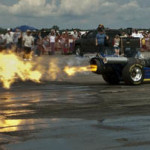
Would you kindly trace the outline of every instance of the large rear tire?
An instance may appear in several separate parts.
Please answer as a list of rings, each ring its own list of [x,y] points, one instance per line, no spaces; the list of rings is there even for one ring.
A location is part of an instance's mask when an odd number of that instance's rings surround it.
[[[144,77],[144,70],[142,65],[137,63],[133,63],[135,64],[127,64],[124,68],[122,74],[124,82],[129,85],[139,85],[143,83]]]

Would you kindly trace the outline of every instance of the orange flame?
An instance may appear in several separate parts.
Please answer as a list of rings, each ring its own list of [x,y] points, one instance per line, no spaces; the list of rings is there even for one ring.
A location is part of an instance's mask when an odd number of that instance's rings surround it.
[[[62,72],[65,72],[68,76],[72,76],[76,74],[76,73],[87,72],[92,71],[93,72],[97,70],[97,66],[95,65],[86,66],[80,67],[71,67],[67,66],[62,69],[61,70],[62,66],[59,67],[59,60],[56,58],[51,59],[50,62],[46,63],[48,64],[48,68],[47,69],[47,65],[41,65],[41,62],[37,61],[33,62],[29,61],[31,62],[22,61],[22,59],[14,53],[10,52],[6,53],[2,52],[1,54],[0,52],[0,82],[4,88],[9,89],[14,82],[19,79],[20,80],[25,81],[30,80],[34,82],[40,83],[41,79],[45,77],[45,79],[46,77],[49,81],[50,79],[55,80],[59,78]],[[43,60],[37,59],[41,61]]]
[[[93,72],[97,70],[97,66],[95,65],[89,65],[91,66],[79,67],[72,67],[66,66],[64,69],[64,71],[67,75],[72,76],[76,74],[77,73],[85,72],[92,71]]]
[[[49,77],[53,80],[56,80],[57,78],[57,76],[60,72],[61,71],[60,68],[59,69],[57,62],[58,64],[58,60],[57,59],[53,59],[53,61],[50,61],[49,66],[48,73]]]
[[[7,54],[5,53],[0,53],[0,82],[2,82],[3,87],[7,89],[9,89],[12,83],[14,83],[16,79],[21,79],[23,81],[30,80],[36,82],[40,82],[41,76],[42,76],[40,72],[36,70],[33,70],[33,64],[28,62],[23,62],[19,57],[12,53]]]

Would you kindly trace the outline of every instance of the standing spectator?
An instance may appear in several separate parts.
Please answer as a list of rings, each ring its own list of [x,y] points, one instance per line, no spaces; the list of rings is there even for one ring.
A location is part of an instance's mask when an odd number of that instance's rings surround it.
[[[21,33],[19,29],[16,29],[14,33],[13,40],[15,48],[15,52],[18,53],[18,40],[20,36]]]
[[[123,32],[122,31],[121,37],[128,37],[127,33]]]
[[[64,54],[64,50],[65,38],[65,33],[62,33],[62,35],[60,37],[61,50],[61,53]]]
[[[36,39],[35,43],[36,41],[35,45],[36,43],[35,56],[40,56],[43,50],[43,45],[42,47],[43,43],[43,40],[41,34],[41,33],[40,31],[37,35]]]
[[[99,24],[97,30],[100,30],[104,32],[105,34],[105,28],[103,24]]]
[[[134,37],[138,37],[138,31],[135,29],[134,29],[131,36]]]
[[[108,37],[106,35],[101,28],[98,28],[98,32],[96,36],[96,45],[98,48],[99,53],[103,56],[105,53],[105,39]]]
[[[136,30],[134,30],[131,36],[134,37],[142,39],[143,37],[143,35]]]
[[[43,39],[43,45],[42,43],[43,49],[42,55],[43,54],[46,52],[48,52],[49,56],[51,51],[50,46],[50,42],[48,36],[45,36]]]
[[[41,34],[41,32],[37,32],[35,31],[33,32],[34,44],[34,56],[40,56],[41,54],[42,52],[43,54],[44,49],[43,51],[43,47],[42,44],[43,46],[43,41]],[[44,36],[43,37],[44,37],[46,36],[44,35],[46,32],[43,31],[44,34],[43,34]]]
[[[5,44],[4,41],[5,43],[4,36],[3,34],[2,34],[0,34],[0,52],[5,49]]]
[[[82,32],[78,31],[78,38],[81,38],[81,33]]]
[[[141,41],[141,49],[142,51],[146,51],[146,38],[145,40],[146,36],[144,35]]]
[[[7,32],[4,37],[7,51],[9,48],[9,51],[12,47],[13,41],[13,34],[11,32],[11,28],[10,30],[8,27]]]
[[[114,47],[118,47],[119,49],[120,45],[120,36],[118,35],[116,35],[114,39]]]
[[[3,43],[4,43],[4,36],[5,38],[4,34],[0,34],[0,44]]]
[[[77,30],[74,30],[73,33],[73,37],[75,41],[78,37],[78,33]]]
[[[120,54],[120,48],[118,47],[114,47],[114,54],[115,56],[119,56]]]
[[[148,51],[150,51],[150,31],[148,31],[147,35],[148,33],[148,40],[149,38],[148,45]]]
[[[55,42],[56,38],[54,30],[53,32],[52,30],[49,38],[51,50],[51,53],[52,55],[55,54]]]
[[[145,33],[145,40],[146,50],[148,51],[150,47],[149,46],[149,40],[148,33]]]
[[[22,52],[22,48],[23,40],[23,34],[24,33],[20,32],[20,36],[18,37],[17,48],[17,52],[20,52],[18,53]]]
[[[64,33],[64,38],[66,38],[67,40],[68,36],[68,32],[67,29]]]
[[[56,51],[60,50],[61,46],[60,45],[60,35],[58,31],[57,30],[56,34],[55,47],[55,51]]]
[[[34,54],[34,56],[37,48],[37,41],[38,35],[35,29],[34,31],[33,29],[32,34],[32,35],[34,39],[33,50]]]
[[[120,36],[118,35],[116,35],[114,39],[114,45],[113,43],[114,49],[114,51],[115,55],[119,56],[120,52]]]
[[[74,40],[73,35],[70,34],[69,37],[68,41],[69,49],[69,53],[72,53],[74,48]]]
[[[64,39],[63,50],[63,54],[67,54],[69,51],[69,44],[68,46],[69,42],[68,44],[69,36],[69,35],[67,31],[65,31],[64,35]]]
[[[34,39],[32,35],[31,36],[31,31],[29,30],[27,30],[27,34],[26,35],[25,34],[23,38],[24,52],[24,57],[23,55],[24,59],[25,60],[31,60],[31,50],[34,43]]]

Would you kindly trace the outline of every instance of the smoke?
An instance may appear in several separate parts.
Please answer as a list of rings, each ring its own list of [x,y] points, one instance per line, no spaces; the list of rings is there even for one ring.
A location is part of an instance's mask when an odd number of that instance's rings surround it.
[[[65,67],[69,67],[69,68],[73,67],[79,69],[81,67],[85,66],[89,66],[89,62],[87,58],[84,58],[72,56],[58,56],[54,57],[56,56],[48,58],[45,59],[41,57],[42,58],[37,59],[36,63],[34,65],[38,67],[36,69],[41,72],[42,72],[42,81],[63,81],[67,79],[65,78],[74,78],[74,76],[76,76],[80,74],[88,74],[91,72],[86,71],[82,71],[79,73],[77,70],[76,73],[71,76],[68,75],[64,70]]]
[[[83,74],[84,76],[85,72],[87,74],[91,71],[89,65],[88,60],[85,56],[85,58],[75,57],[73,55],[67,56],[53,56],[49,57],[48,55],[46,56],[39,57],[33,58],[33,61],[23,61],[23,59],[12,52],[8,53],[0,53],[0,82],[2,83],[3,87],[9,89],[13,83],[19,80],[26,81],[31,80],[31,81],[39,83],[43,81],[65,81],[69,78],[73,78],[77,75]]]

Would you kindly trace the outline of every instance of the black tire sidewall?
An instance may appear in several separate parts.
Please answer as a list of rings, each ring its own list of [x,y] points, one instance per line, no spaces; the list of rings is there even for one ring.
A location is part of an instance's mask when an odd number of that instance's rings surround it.
[[[126,84],[133,85],[139,85],[143,83],[144,77],[144,70],[142,65],[137,63],[133,63],[135,64],[127,64],[124,68],[122,73],[123,79]],[[133,79],[131,77],[132,70],[136,67],[137,67],[141,69],[142,75],[141,79],[138,81],[133,81]]]

